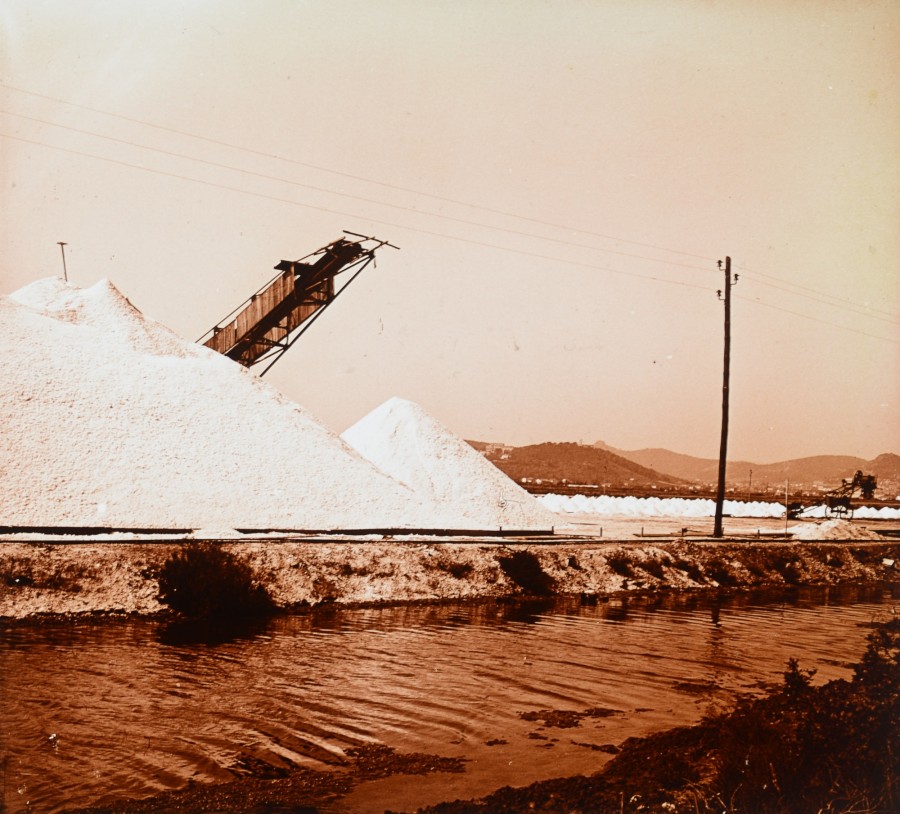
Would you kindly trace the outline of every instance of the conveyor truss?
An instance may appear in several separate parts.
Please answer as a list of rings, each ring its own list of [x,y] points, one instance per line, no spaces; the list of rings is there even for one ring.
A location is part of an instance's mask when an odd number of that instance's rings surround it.
[[[375,251],[383,246],[397,247],[384,240],[345,231],[342,237],[298,260],[283,260],[274,267],[280,272],[197,341],[247,367],[265,363],[261,376],[305,333],[324,311],[375,259]],[[349,278],[338,288],[335,283],[337,274],[350,272]]]

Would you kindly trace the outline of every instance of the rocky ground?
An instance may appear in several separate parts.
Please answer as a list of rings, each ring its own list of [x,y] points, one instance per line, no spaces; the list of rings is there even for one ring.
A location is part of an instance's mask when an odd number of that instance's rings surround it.
[[[559,534],[551,538],[358,538],[354,539],[269,537],[220,538],[220,544],[247,562],[280,608],[297,609],[325,604],[348,605],[509,597],[529,593],[553,593],[595,596],[625,591],[833,584],[883,580],[895,573],[900,544],[859,525],[842,532],[849,539],[789,541],[765,536],[774,532],[747,526],[725,541],[689,537],[690,529],[672,529],[679,521],[667,520],[668,535],[657,522],[632,521],[630,539],[620,532],[617,539],[607,541],[609,522],[602,538],[596,526],[582,525],[579,535]],[[0,620],[37,619],[44,615],[104,613],[149,615],[165,610],[157,599],[159,570],[169,556],[188,541],[169,538],[64,541],[59,538],[24,539],[9,537],[0,541]]]

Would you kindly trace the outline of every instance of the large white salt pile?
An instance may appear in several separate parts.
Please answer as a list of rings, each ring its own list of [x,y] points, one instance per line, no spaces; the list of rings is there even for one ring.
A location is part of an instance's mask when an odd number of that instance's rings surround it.
[[[0,300],[0,526],[97,526],[125,528],[254,528],[335,529],[472,527],[451,507],[439,508],[372,466],[306,412],[233,361],[182,338],[140,313],[106,280],[84,290],[55,279],[42,280]]]
[[[531,496],[464,441],[442,425],[419,405],[401,398],[391,398],[344,432],[341,437],[362,455],[383,471],[413,489],[416,493],[430,498],[443,505],[456,507],[463,512],[469,524],[485,529],[550,530],[558,520]]]

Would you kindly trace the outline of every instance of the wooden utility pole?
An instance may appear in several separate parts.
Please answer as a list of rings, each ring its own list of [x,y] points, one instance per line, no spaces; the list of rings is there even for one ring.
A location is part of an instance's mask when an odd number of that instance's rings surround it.
[[[715,516],[713,536],[719,538],[723,536],[723,510],[725,491],[729,410],[730,345],[731,321],[731,289],[733,284],[737,282],[737,274],[732,280],[731,269],[731,258],[726,256],[724,269],[725,277],[724,298],[722,290],[718,292],[719,298],[724,300],[724,351],[721,436]],[[721,260],[718,267],[722,267]]]

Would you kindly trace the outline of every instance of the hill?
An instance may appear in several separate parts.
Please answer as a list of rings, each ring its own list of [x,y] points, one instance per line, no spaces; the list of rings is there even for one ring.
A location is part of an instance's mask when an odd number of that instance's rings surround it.
[[[629,451],[616,449],[601,442],[588,446],[572,443],[548,443],[518,447],[493,442],[467,441],[515,481],[526,479],[627,488],[698,486],[703,490],[714,489],[718,475],[718,461],[677,453],[666,449],[652,448]],[[767,464],[744,461],[728,461],[725,478],[730,489],[758,492],[783,490],[786,480],[792,489],[827,491],[839,487],[843,479],[850,479],[857,470],[877,476],[879,486],[876,495],[888,499],[900,494],[900,455],[884,453],[871,460],[851,456],[829,455],[814,456]]]
[[[645,487],[668,484],[673,485],[683,483],[682,479],[648,468],[607,450],[575,443],[545,443],[520,447],[511,447],[480,442],[469,442],[512,479],[520,481],[524,478],[536,480],[618,486],[636,486]]]
[[[842,479],[850,479],[857,470],[876,475],[880,484],[887,488],[889,484],[900,482],[900,456],[892,453],[884,453],[871,460],[851,456],[829,455],[814,456],[767,464],[744,461],[728,461],[725,478],[729,484],[746,487],[750,483],[763,490],[767,484],[773,488],[788,481],[792,485],[807,487],[819,486],[827,489],[839,486]],[[595,446],[650,469],[666,472],[676,477],[704,484],[716,483],[719,461],[681,454],[664,449],[653,448],[630,451],[619,450],[598,442]]]

